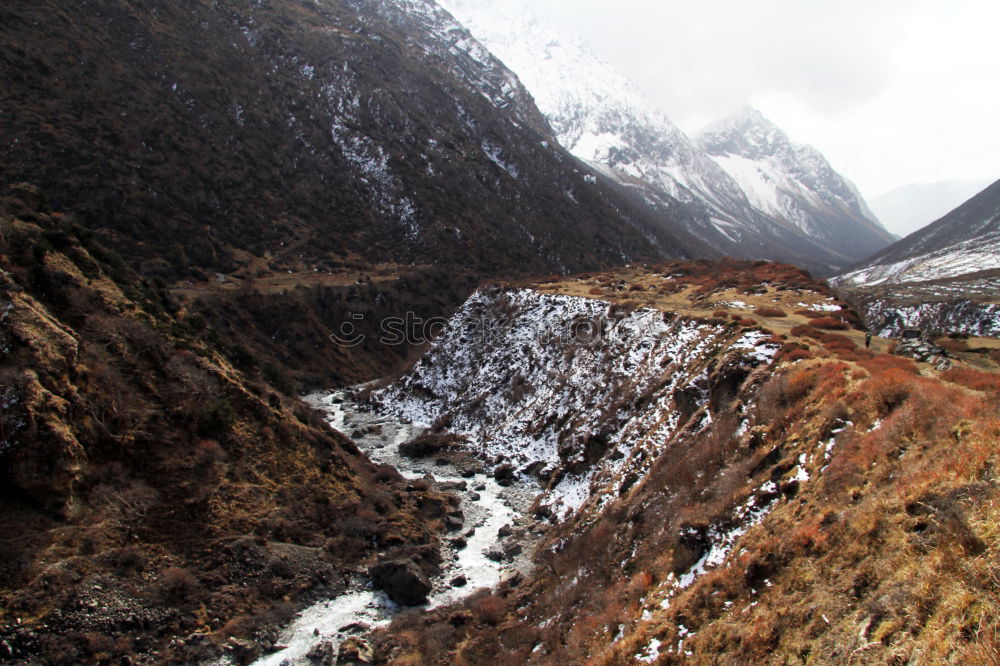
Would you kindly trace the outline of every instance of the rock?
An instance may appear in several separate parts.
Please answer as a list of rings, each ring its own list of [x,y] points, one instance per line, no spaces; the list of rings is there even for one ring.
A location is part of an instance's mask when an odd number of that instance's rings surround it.
[[[391,600],[402,605],[413,606],[425,603],[432,586],[426,574],[412,560],[389,560],[375,565],[370,571],[370,575],[376,586],[384,590]]]
[[[470,538],[475,535],[476,531],[476,527],[472,527],[465,532],[464,535],[466,538]]]
[[[501,485],[509,485],[516,479],[516,473],[512,464],[505,463],[498,466],[495,470],[493,476],[496,481]]]
[[[456,531],[461,530],[464,525],[464,521],[460,518],[456,516],[452,515],[447,515],[444,520],[445,526],[449,531]]]
[[[470,501],[478,501],[481,499],[481,495],[477,492],[473,492],[468,495],[470,496],[469,497]]]
[[[501,562],[505,558],[504,553],[500,550],[496,548],[491,548],[484,553],[486,558],[496,562]]]
[[[262,649],[256,642],[233,637],[227,642],[226,647],[236,662],[240,664],[248,664],[258,659],[263,653]]]
[[[468,584],[467,578],[463,575],[459,575],[451,580],[452,587],[463,587]]]
[[[486,490],[486,485],[481,483],[477,485],[474,488],[475,491],[482,492]]]
[[[463,481],[452,481],[448,482],[443,482],[439,484],[439,489],[442,491],[460,491],[464,492],[467,491],[467,482]]]
[[[510,524],[504,524],[498,531],[498,538],[506,538],[512,534],[512,529]]]
[[[333,666],[335,663],[335,653],[332,641],[323,641],[313,645],[306,654],[306,658],[315,663],[325,666]]]
[[[336,662],[338,666],[343,665],[368,664],[372,663],[373,653],[371,646],[365,641],[357,637],[351,637],[341,645]]]
[[[515,569],[514,569],[503,572],[501,576],[499,584],[510,588],[517,587],[523,580],[523,576],[521,572]]]
[[[523,552],[523,548],[521,544],[517,542],[509,542],[503,546],[504,554],[508,559],[512,559]]]
[[[352,634],[363,633],[367,633],[371,628],[368,624],[357,622],[338,628],[338,633],[347,633]]]
[[[677,544],[674,549],[672,559],[672,571],[678,576],[689,570],[711,547],[711,541],[708,535],[708,526],[702,523],[692,524],[684,523],[681,527]]]
[[[467,540],[463,537],[458,537],[451,540],[450,543],[454,548],[461,550],[467,547]]]

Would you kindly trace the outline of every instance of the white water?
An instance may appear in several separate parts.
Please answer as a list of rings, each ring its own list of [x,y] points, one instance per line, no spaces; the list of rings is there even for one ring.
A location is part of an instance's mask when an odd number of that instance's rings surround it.
[[[374,462],[392,465],[406,478],[415,479],[430,474],[439,482],[467,482],[469,491],[460,493],[465,520],[461,535],[474,527],[476,532],[466,538],[467,546],[462,550],[444,549],[441,576],[436,580],[425,609],[456,602],[478,588],[496,586],[505,571],[527,568],[527,558],[523,556],[513,563],[491,561],[484,554],[499,546],[498,530],[523,515],[532,498],[523,488],[503,488],[491,478],[481,474],[469,479],[451,475],[453,468],[436,466],[433,461],[407,459],[398,454],[399,445],[421,434],[427,426],[403,422],[394,417],[361,411],[349,391],[308,395],[305,401],[326,414],[331,426],[347,434],[374,426],[381,428],[381,433],[354,437],[355,441]],[[254,663],[258,666],[282,666],[311,663],[304,657],[312,646],[322,641],[331,641],[336,648],[352,634],[340,630],[358,622],[373,627],[385,626],[401,608],[379,591],[368,589],[357,589],[314,605],[301,612],[283,632],[278,642],[284,649],[266,656]],[[448,583],[460,574],[468,580],[464,587],[454,588]],[[477,487],[482,487],[479,501],[473,501],[469,495]]]

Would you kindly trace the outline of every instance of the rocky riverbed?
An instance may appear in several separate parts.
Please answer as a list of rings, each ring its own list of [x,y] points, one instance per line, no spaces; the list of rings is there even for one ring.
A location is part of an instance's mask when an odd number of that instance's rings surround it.
[[[495,480],[467,460],[458,464],[454,459],[435,457],[417,459],[399,455],[400,445],[419,437],[426,429],[425,425],[374,412],[357,400],[358,390],[315,393],[304,399],[325,414],[331,426],[350,436],[373,461],[392,466],[408,479],[421,479],[458,495],[462,499],[460,517],[453,518],[453,537],[446,539],[440,575],[431,581],[425,609],[456,602],[476,589],[495,586],[503,580],[526,572],[531,566],[528,551],[541,532],[527,511],[540,489],[528,487],[518,480]],[[369,630],[389,623],[395,614],[406,608],[395,602],[382,590],[375,589],[372,580],[357,580],[348,592],[305,609],[283,632],[278,642],[282,649],[258,660],[258,666],[281,666],[322,662],[333,663],[340,649],[365,651],[364,641],[358,637]]]

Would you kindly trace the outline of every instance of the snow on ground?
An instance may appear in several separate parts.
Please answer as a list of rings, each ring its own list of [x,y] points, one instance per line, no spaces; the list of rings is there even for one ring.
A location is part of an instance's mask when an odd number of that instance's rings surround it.
[[[675,391],[704,380],[702,362],[729,342],[727,327],[687,319],[648,308],[625,312],[602,300],[491,286],[475,293],[453,318],[419,363],[399,382],[373,394],[374,403],[387,412],[422,423],[447,422],[447,431],[468,435],[473,452],[491,467],[508,462],[523,473],[540,470],[543,475],[558,474],[545,500],[561,518],[579,509],[599,486],[605,496],[618,490],[624,468],[635,472],[633,455],[651,461],[680,425],[673,401]],[[733,346],[755,364],[770,362],[778,346],[764,344],[765,334],[753,332],[743,335]],[[622,455],[613,460],[598,450],[616,450]]]
[[[960,242],[938,250],[919,255],[894,263],[875,265],[834,278],[830,283],[838,286],[857,287],[881,285],[888,283],[900,283],[921,282],[951,278],[987,270],[1000,268],[1000,254],[997,250],[1000,245],[1000,231],[980,236],[968,241]]]

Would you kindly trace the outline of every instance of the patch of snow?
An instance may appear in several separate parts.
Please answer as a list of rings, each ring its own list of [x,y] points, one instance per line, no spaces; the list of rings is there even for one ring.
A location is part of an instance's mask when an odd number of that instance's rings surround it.
[[[636,660],[645,663],[653,663],[660,657],[660,648],[663,644],[659,639],[653,638],[642,653],[635,655]]]

